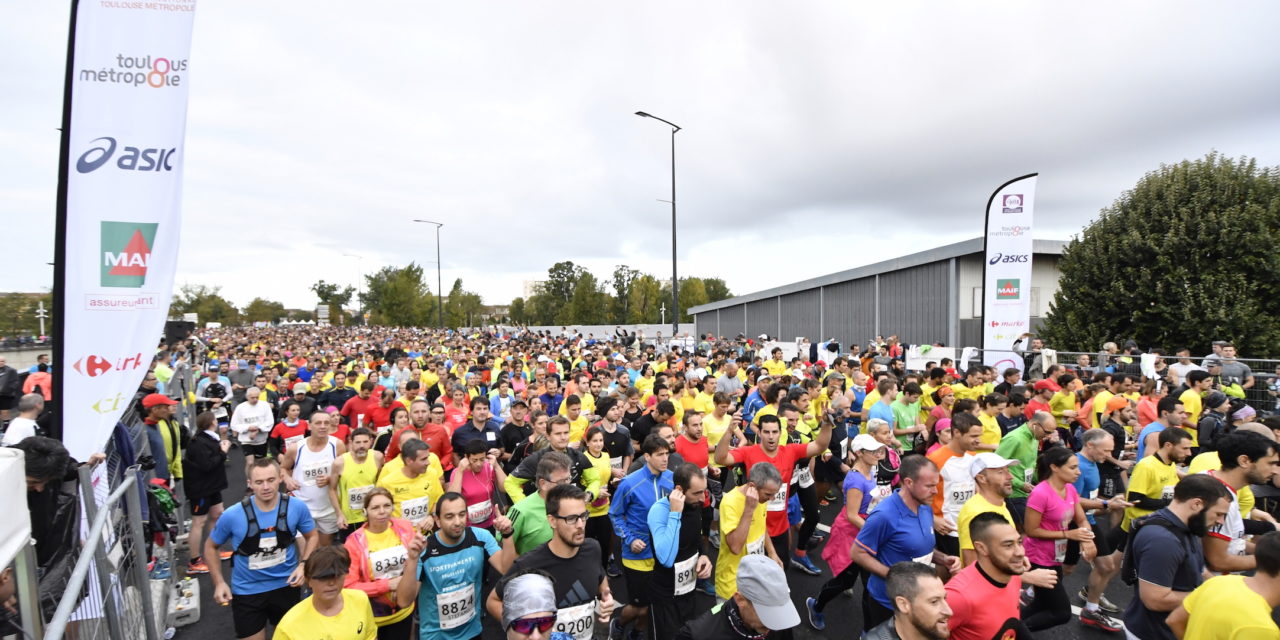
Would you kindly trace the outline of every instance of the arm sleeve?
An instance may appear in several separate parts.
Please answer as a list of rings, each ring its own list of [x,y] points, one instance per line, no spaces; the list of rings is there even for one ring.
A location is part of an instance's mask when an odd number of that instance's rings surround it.
[[[673,567],[678,552],[681,517],[680,512],[671,512],[667,501],[663,500],[655,503],[649,510],[647,521],[652,535],[653,549],[656,560],[664,567]]]
[[[1155,511],[1168,506],[1171,501],[1166,499],[1152,498],[1136,491],[1128,491],[1128,500],[1133,503],[1135,507],[1146,510]]]
[[[884,535],[887,528],[886,524],[887,518],[883,517],[876,517],[882,511],[873,512],[867,519],[854,542],[871,555],[877,555],[881,539]]]
[[[634,538],[628,530],[626,519],[626,507],[631,490],[632,483],[628,483],[624,480],[617,489],[617,493],[613,496],[609,511],[610,520],[614,528],[615,533],[621,540],[624,548],[630,545]]]

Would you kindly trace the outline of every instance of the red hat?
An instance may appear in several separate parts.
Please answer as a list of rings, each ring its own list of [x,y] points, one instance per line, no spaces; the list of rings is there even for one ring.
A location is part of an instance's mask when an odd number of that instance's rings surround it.
[[[1046,379],[1035,382],[1033,390],[1040,391],[1047,389],[1057,392],[1061,390],[1061,387],[1055,382],[1049,379]]]
[[[145,396],[142,400],[143,407],[149,409],[158,405],[174,405],[178,404],[177,401],[172,399],[161,393],[152,393]]]
[[[956,369],[951,367],[949,367],[944,370],[946,374],[951,376],[954,378],[958,378],[960,377]]]

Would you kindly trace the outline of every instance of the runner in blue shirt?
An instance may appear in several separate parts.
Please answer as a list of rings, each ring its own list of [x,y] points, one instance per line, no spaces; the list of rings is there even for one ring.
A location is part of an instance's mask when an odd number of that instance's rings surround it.
[[[410,553],[396,594],[398,605],[407,606],[418,598],[419,638],[434,640],[468,640],[482,635],[482,592],[486,562],[501,574],[508,570],[511,558],[505,558],[494,536],[486,530],[468,526],[467,500],[458,492],[447,492],[436,502],[434,519],[440,528],[426,540],[421,556]],[[509,533],[510,523],[504,522]]]
[[[224,579],[220,562],[209,562],[210,576],[214,585],[214,600],[223,605],[231,603],[236,638],[260,640],[264,638],[267,622],[278,623],[282,616],[301,600],[300,587],[303,582],[303,570],[301,564],[316,547],[318,535],[311,515],[304,501],[279,496],[280,468],[273,458],[256,458],[249,470],[248,479],[253,495],[225,510],[205,544],[204,557],[219,558],[219,547],[227,542],[234,548],[230,586]]]
[[[903,458],[899,472],[902,484],[897,492],[882,501],[866,520],[852,547],[852,558],[868,575],[863,598],[863,616],[864,630],[868,630],[893,617],[894,608],[886,593],[885,579],[891,566],[898,562],[911,561],[943,565],[954,574],[961,569],[960,559],[935,550],[932,503],[938,488],[939,472],[933,463],[923,456],[911,455]]]

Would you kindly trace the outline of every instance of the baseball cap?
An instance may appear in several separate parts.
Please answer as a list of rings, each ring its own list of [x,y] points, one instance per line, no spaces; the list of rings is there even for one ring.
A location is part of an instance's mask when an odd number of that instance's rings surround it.
[[[308,383],[299,383],[294,386],[292,390],[294,394],[305,394],[309,392],[310,388]]]
[[[157,393],[152,393],[145,396],[142,400],[143,407],[148,409],[158,405],[174,405],[178,404],[176,400],[171,399],[163,394]]]
[[[1034,385],[1034,390],[1039,391],[1046,389],[1056,392],[1061,390],[1061,387],[1054,381],[1048,379],[1044,379],[1036,382]]]
[[[210,363],[207,367],[207,371],[211,372],[215,372],[219,371],[219,365],[215,363]]]
[[[1220,391],[1210,391],[1204,398],[1203,406],[1207,408],[1217,408],[1227,401],[1227,397],[1226,394]]]
[[[945,431],[950,429],[952,424],[952,420],[948,418],[943,418],[936,421],[935,426],[935,431],[940,432]]]
[[[1129,400],[1122,396],[1113,396],[1107,403],[1105,409],[1105,413],[1111,413],[1117,410],[1127,408],[1129,405]]]
[[[853,438],[851,446],[851,451],[875,451],[885,446],[884,444],[877,440],[872,436],[868,434],[860,434]]]
[[[959,378],[961,377],[958,373],[956,369],[952,367],[947,367],[949,368],[944,369],[945,373],[950,376],[954,378]]]
[[[800,618],[791,598],[786,576],[777,563],[763,555],[748,555],[739,563],[737,581],[738,591],[751,603],[762,623],[770,630],[779,631],[792,628],[800,624]]]
[[[988,469],[995,469],[1004,468],[1014,464],[1014,460],[1004,458],[995,453],[989,452],[983,452],[974,456],[974,460],[970,461],[970,472],[973,477],[979,473]]]

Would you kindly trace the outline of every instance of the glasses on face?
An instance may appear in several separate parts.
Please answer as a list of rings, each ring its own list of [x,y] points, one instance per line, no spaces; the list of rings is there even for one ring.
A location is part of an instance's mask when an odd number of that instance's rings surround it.
[[[553,517],[562,521],[570,525],[576,525],[580,522],[585,523],[589,516],[589,512],[585,512],[578,514],[573,514],[566,516],[562,516],[554,513],[552,517]]]
[[[554,625],[556,621],[556,616],[554,615],[534,618],[523,618],[512,621],[510,628],[520,634],[525,635],[531,635],[535,629],[543,633],[548,632]]]

